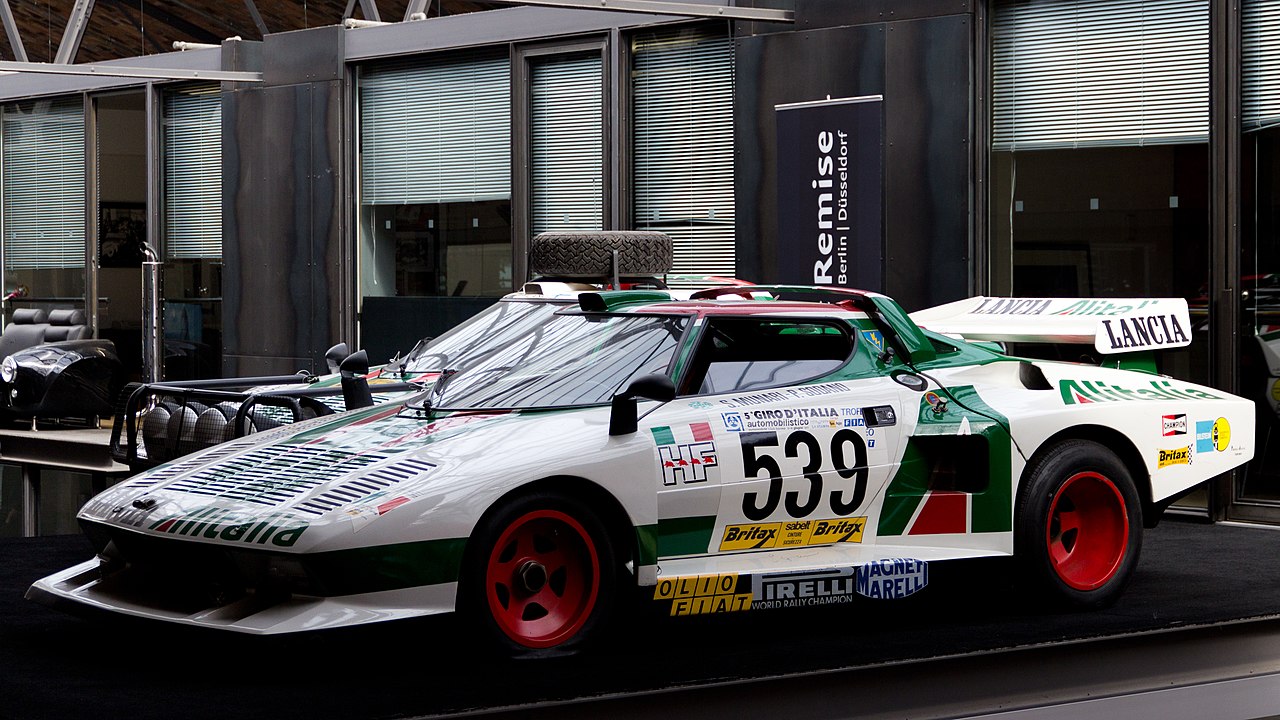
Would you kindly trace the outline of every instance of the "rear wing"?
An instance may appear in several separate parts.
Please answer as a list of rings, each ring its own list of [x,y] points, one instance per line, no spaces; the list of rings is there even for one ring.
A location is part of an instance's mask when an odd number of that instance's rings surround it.
[[[1191,343],[1191,327],[1187,302],[1182,298],[1125,298],[1103,299],[1073,298],[1011,298],[978,296],[910,313],[910,319],[924,329],[969,340],[1036,343],[1089,344],[1102,354],[1114,354],[1182,347]]]

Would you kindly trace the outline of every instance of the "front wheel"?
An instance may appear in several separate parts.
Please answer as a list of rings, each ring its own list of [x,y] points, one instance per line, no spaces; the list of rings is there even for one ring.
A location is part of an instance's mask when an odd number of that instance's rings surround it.
[[[477,529],[475,552],[471,553],[463,603],[507,655],[518,656],[547,651],[577,650],[602,628],[613,604],[616,580],[613,549],[602,523],[583,503],[564,495],[539,493],[514,500],[485,519]]]
[[[1015,551],[1032,586],[1067,604],[1085,607],[1103,607],[1117,600],[1138,562],[1142,538],[1141,503],[1128,469],[1111,450],[1094,441],[1070,440],[1057,445],[1032,460],[1018,503]]]

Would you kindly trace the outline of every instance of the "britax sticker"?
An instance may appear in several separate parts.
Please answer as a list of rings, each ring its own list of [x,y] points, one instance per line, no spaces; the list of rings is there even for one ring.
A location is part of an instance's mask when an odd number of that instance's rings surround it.
[[[1187,446],[1178,448],[1158,450],[1158,470],[1175,465],[1191,465],[1193,451],[1192,446]]]
[[[1162,415],[1162,436],[1167,437],[1187,434],[1188,429],[1187,416],[1183,414]]]
[[[871,562],[858,568],[856,578],[855,589],[858,594],[872,599],[898,599],[907,597],[923,589],[928,584],[928,567],[926,562],[913,559],[895,558]]]
[[[719,547],[720,552],[743,550],[827,545],[837,543],[861,543],[866,522],[866,516],[810,520],[796,520],[774,523],[727,525]]]

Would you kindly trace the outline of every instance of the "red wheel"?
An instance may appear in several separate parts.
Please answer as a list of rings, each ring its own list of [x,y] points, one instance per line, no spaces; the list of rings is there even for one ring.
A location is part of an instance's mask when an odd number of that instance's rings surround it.
[[[543,509],[525,513],[507,525],[489,553],[485,574],[485,594],[490,614],[498,627],[512,641],[529,648],[554,647],[574,637],[584,626],[595,608],[600,588],[601,564],[596,545],[589,532],[577,520],[562,511]]]
[[[593,507],[570,495],[536,490],[493,507],[478,524],[469,543],[459,588],[458,609],[465,619],[493,643],[489,648],[506,657],[571,655],[611,631],[620,596],[618,585],[626,570],[614,552],[613,538]]]
[[[1064,583],[1077,590],[1090,591],[1102,586],[1116,575],[1127,550],[1129,529],[1124,497],[1110,479],[1095,472],[1081,472],[1067,479],[1052,499],[1046,531],[1047,550],[1054,570]]]
[[[1034,586],[1054,598],[1079,606],[1101,607],[1117,599],[1136,565],[1142,540],[1141,503],[1127,466],[1107,447],[1094,441],[1068,440],[1041,451],[1030,461],[1018,496],[1015,532],[1015,553]]]

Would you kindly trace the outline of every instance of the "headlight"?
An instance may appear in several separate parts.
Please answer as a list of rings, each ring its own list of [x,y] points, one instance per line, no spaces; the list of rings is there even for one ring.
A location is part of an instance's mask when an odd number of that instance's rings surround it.
[[[12,383],[16,377],[17,369],[17,364],[11,355],[3,359],[0,363],[0,379],[7,383]]]

